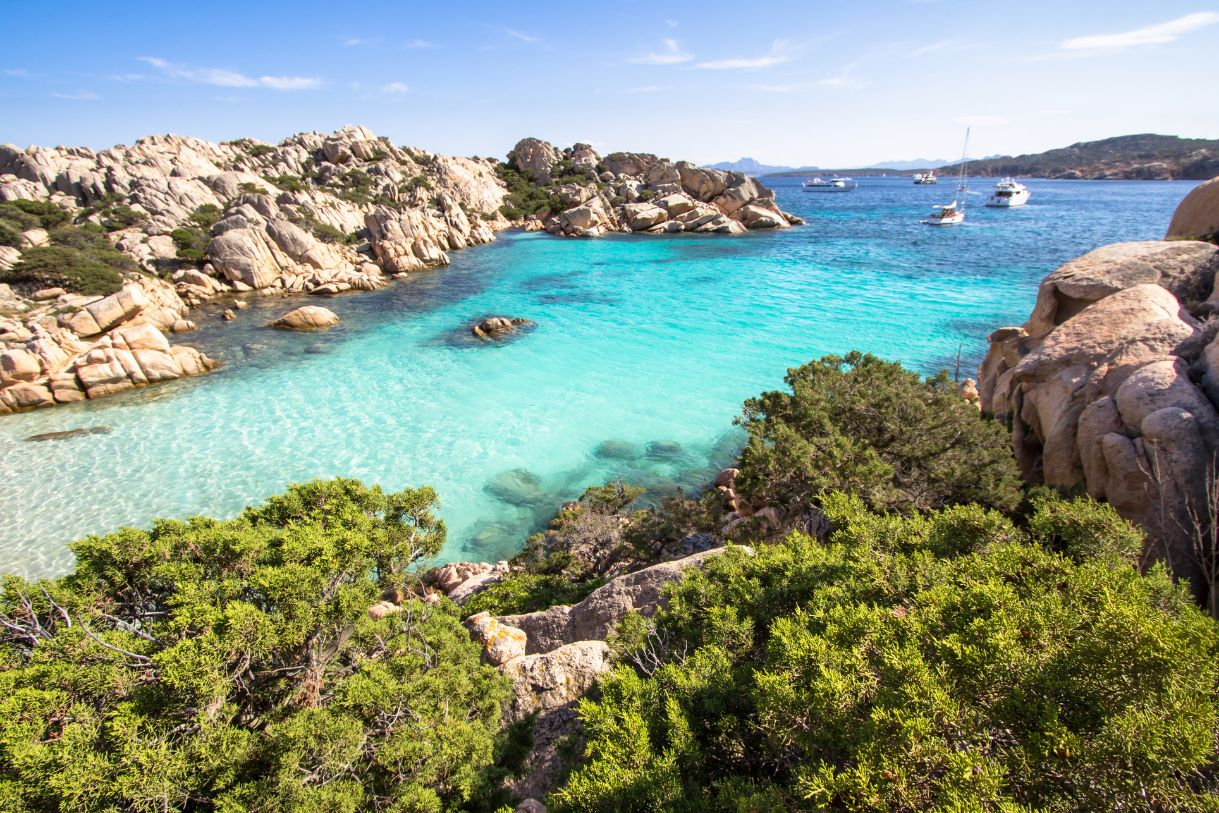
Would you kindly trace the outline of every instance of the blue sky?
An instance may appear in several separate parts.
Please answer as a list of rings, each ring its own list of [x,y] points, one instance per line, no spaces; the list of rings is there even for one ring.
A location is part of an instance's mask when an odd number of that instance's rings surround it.
[[[25,3],[0,55],[0,142],[83,145],[98,148],[168,131],[219,140],[248,135],[274,142],[292,133],[361,123],[399,143],[455,154],[503,156],[518,138],[532,134],[563,145],[588,140],[601,151],[632,148],[706,163],[749,155],[768,163],[850,166],[890,159],[956,158],[965,122],[974,126],[971,154],[1021,153],[1125,133],[1154,132],[1219,139],[1219,3],[1066,0],[1005,2],[947,0],[718,2],[512,3],[501,2],[287,3]]]

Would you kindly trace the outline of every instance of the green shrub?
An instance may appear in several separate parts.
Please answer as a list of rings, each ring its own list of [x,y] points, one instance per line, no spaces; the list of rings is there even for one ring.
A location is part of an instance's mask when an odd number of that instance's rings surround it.
[[[248,146],[246,148],[247,152],[251,157],[258,158],[264,157],[275,152],[276,148],[273,145],[249,143],[247,139]]]
[[[824,507],[837,529],[826,545],[799,534],[749,554],[735,548],[685,575],[653,622],[629,615],[613,644],[624,661],[601,685],[601,700],[583,699],[578,707],[587,739],[582,763],[547,803],[555,811],[821,811],[1216,810],[1219,760],[1214,733],[1219,723],[1219,629],[1158,566],[1145,576],[1113,557],[1074,562],[1040,545],[998,513],[968,506],[913,516],[871,513],[860,499],[827,494]],[[1130,530],[1108,507],[1050,501],[1037,506],[1031,527],[1069,526],[1104,549],[1125,547]]]
[[[256,183],[250,182],[244,182],[238,185],[239,193],[253,195],[260,195],[265,194],[264,188]]]
[[[127,529],[75,542],[76,571],[67,577],[36,584],[8,579],[0,604],[0,797],[15,810],[457,810],[478,788],[496,743],[507,680],[485,665],[450,604],[434,606],[406,599],[401,612],[373,620],[366,611],[386,593],[399,594],[413,562],[440,549],[445,535],[430,488],[389,493],[342,479],[298,485],[231,520],[157,521],[149,531]]]
[[[147,221],[147,215],[124,204],[120,204],[104,209],[100,212],[101,224],[106,231],[114,231],[134,227]]]
[[[21,233],[31,229],[42,228],[48,230],[69,223],[70,214],[51,202],[20,199],[11,201],[0,201],[0,245],[21,248]]]
[[[177,259],[189,263],[201,263],[207,261],[206,248],[210,241],[210,233],[212,228],[220,219],[223,213],[219,207],[213,204],[203,204],[191,213],[186,224],[172,231],[170,235],[177,249]]]
[[[576,604],[605,582],[601,579],[592,579],[584,581],[573,581],[565,576],[524,573],[513,573],[476,594],[463,604],[462,613],[467,616],[488,610],[492,615],[502,615],[528,613],[562,604]]]
[[[78,226],[57,226],[49,232],[51,245],[25,250],[15,267],[6,272],[0,272],[0,282],[29,284],[41,287],[61,287],[81,294],[104,295],[116,292],[122,287],[123,274],[137,272],[138,268],[134,262],[111,244],[100,227],[88,223]]]
[[[815,504],[819,495],[831,489],[860,495],[874,509],[927,510],[951,504],[970,503],[1007,510],[1015,509],[1021,499],[1019,475],[1004,427],[985,417],[961,397],[945,372],[927,379],[873,356],[853,352],[844,357],[829,356],[789,371],[785,379],[792,392],[771,391],[746,402],[741,422],[750,435],[742,455],[737,489],[753,503],[795,508]]]
[[[302,179],[294,176],[286,175],[279,175],[277,176],[264,176],[265,180],[278,187],[289,192],[303,192],[309,188]]]

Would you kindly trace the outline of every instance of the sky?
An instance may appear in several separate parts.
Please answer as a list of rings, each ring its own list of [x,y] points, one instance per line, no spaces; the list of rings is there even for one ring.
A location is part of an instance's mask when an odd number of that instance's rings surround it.
[[[581,140],[604,152],[634,149],[704,163],[749,156],[770,164],[848,167],[915,158],[957,160],[966,124],[973,128],[970,155],[1021,154],[1116,135],[1147,132],[1219,139],[1219,0],[1141,2],[1077,0],[955,0],[701,2],[527,3],[495,2],[300,2],[282,4],[220,1],[205,4],[61,2],[20,5],[20,30],[10,31],[0,52],[0,143],[102,147],[168,131],[215,140],[249,137],[275,142],[296,132],[362,124],[395,143],[451,154],[503,157],[520,137],[536,136],[564,146]]]

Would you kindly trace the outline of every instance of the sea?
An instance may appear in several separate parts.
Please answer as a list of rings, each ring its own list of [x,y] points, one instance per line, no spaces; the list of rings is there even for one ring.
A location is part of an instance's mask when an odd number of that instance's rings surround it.
[[[866,350],[928,375],[944,368],[962,378],[975,375],[992,329],[1025,321],[1042,278],[1064,262],[1105,243],[1162,238],[1172,213],[1194,182],[1029,180],[1030,204],[1010,211],[980,206],[995,179],[971,178],[966,223],[956,227],[920,225],[931,205],[952,200],[955,183],[916,187],[908,177],[866,177],[849,193],[806,193],[799,178],[767,178],[781,207],[806,219],[806,226],[734,237],[691,235],[618,235],[595,239],[557,238],[544,233],[502,232],[493,244],[451,252],[452,265],[397,281],[381,291],[328,298],[253,298],[232,323],[220,319],[221,305],[196,312],[200,331],[178,337],[224,362],[215,373],[86,403],[0,417],[0,575],[53,576],[72,569],[71,541],[128,526],[148,528],[156,517],[231,516],[296,482],[344,475],[389,489],[428,485],[437,491],[449,538],[439,561],[509,558],[561,505],[590,486],[618,480],[646,487],[648,500],[696,492],[738,453],[744,434],[734,423],[746,398],[782,386],[786,370],[827,354]],[[325,304],[342,318],[342,326],[320,334],[269,330],[267,322],[299,304]],[[537,327],[499,344],[474,340],[468,327],[488,314],[528,318]],[[31,441],[31,435],[91,429],[60,439]]]

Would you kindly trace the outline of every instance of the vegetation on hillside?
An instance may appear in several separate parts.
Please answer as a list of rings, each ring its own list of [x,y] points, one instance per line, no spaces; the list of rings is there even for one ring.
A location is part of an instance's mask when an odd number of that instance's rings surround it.
[[[56,225],[49,229],[49,244],[24,250],[17,264],[9,271],[0,271],[0,283],[17,283],[40,287],[61,287],[77,293],[93,295],[104,295],[116,292],[122,287],[123,275],[137,272],[138,268],[134,261],[113,246],[102,227],[87,222],[78,226],[68,225]]]
[[[1192,180],[1206,180],[1219,174],[1219,140],[1196,139],[1154,134],[1137,134],[1079,143],[1041,153],[970,161],[969,174],[987,176],[1026,176],[1056,178],[1069,177],[1112,177],[1133,179],[1163,177]],[[958,172],[959,164],[940,168],[942,174],[951,175]]]

